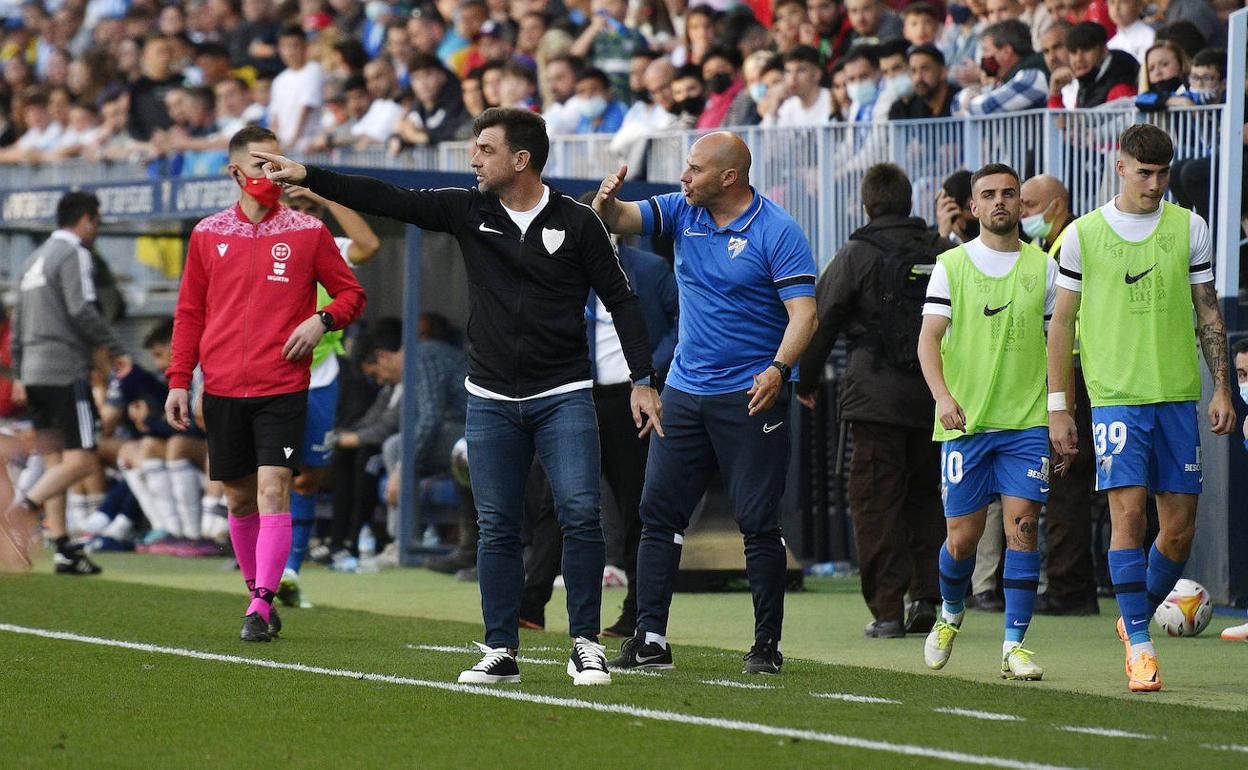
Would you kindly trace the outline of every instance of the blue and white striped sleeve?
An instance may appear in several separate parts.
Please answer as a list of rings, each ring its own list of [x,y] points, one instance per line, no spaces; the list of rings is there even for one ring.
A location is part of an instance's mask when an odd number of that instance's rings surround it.
[[[674,237],[680,209],[684,202],[684,195],[678,192],[653,196],[637,203],[640,211],[642,222],[642,234],[648,235]]]

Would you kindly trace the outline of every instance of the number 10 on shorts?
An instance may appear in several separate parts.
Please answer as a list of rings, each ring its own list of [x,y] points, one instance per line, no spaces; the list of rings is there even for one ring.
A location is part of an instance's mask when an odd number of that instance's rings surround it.
[[[952,451],[942,452],[942,479],[945,484],[957,484],[963,479],[963,455],[961,451],[953,450]]]

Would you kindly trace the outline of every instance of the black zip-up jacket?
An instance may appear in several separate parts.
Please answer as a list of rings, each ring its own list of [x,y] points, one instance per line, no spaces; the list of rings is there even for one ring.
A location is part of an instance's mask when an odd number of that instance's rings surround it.
[[[464,255],[469,283],[468,376],[474,385],[509,398],[526,398],[570,383],[592,379],[586,333],[585,307],[591,287],[611,313],[634,381],[653,375],[651,350],[640,302],[630,286],[604,224],[590,208],[551,188],[549,201],[522,236],[497,197],[474,188],[406,189],[368,177],[342,174],[309,166],[304,184],[318,194],[361,212],[383,216],[455,236]]]

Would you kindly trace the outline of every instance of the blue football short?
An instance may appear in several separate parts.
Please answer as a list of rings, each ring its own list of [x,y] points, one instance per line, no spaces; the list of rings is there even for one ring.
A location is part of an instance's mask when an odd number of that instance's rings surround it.
[[[339,382],[336,378],[328,385],[308,390],[308,405],[302,449],[303,466],[315,468],[325,466],[329,461],[332,451],[330,439],[333,431],[338,398]]]
[[[1198,494],[1202,491],[1201,452],[1198,429],[1197,402],[1187,401],[1137,405],[1092,407],[1092,438],[1097,461],[1097,490],[1102,491],[1122,487],[1143,486],[1154,492]]]
[[[979,433],[942,442],[942,496],[946,517],[963,516],[979,510],[1001,495],[1045,502],[1049,491],[1050,456],[1047,427],[1036,427],[1026,429]]]

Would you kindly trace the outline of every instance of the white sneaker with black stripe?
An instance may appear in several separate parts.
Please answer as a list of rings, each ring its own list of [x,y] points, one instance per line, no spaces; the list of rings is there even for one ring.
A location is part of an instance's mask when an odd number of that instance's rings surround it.
[[[611,683],[611,677],[607,670],[607,664],[604,646],[583,637],[577,637],[574,642],[567,667],[567,674],[572,678],[574,685],[606,685]]]
[[[484,644],[474,642],[483,656],[481,660],[473,667],[460,673],[457,682],[471,684],[492,684],[519,683],[521,679],[516,659],[515,651],[507,648],[492,648]]]

